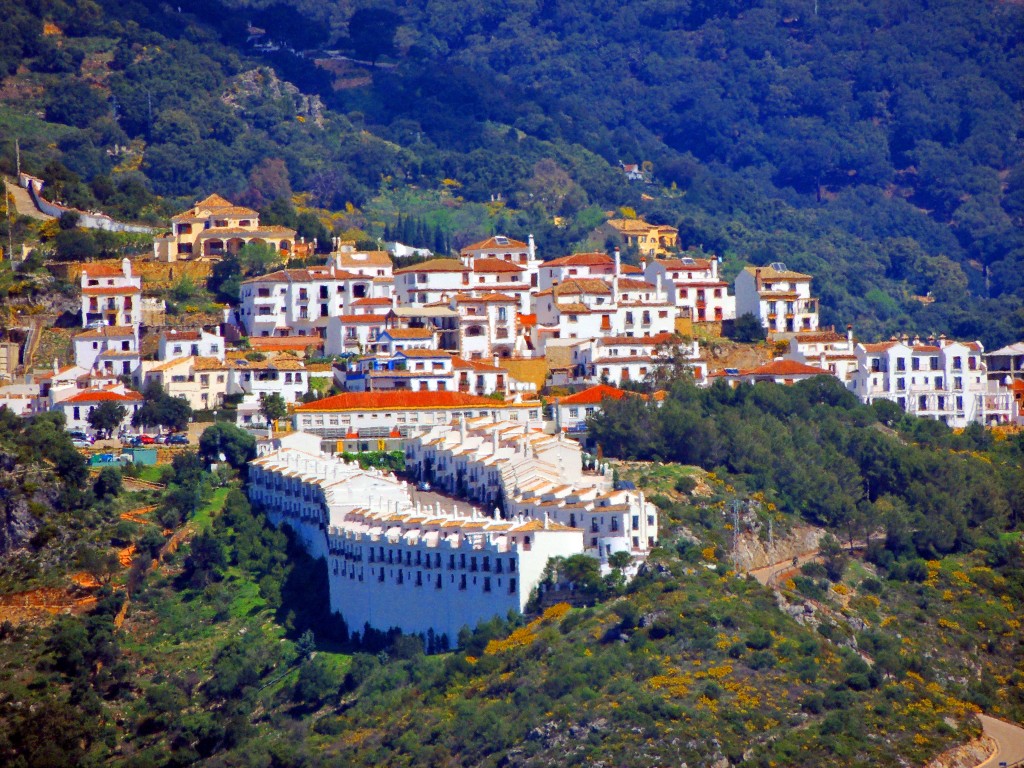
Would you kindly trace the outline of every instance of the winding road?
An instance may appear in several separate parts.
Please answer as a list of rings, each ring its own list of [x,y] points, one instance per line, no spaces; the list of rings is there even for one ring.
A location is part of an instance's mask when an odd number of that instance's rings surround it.
[[[976,768],[997,768],[1003,765],[1012,766],[1024,763],[1024,729],[1020,726],[982,714],[977,714],[986,734],[998,744],[996,750],[991,757],[980,764]]]

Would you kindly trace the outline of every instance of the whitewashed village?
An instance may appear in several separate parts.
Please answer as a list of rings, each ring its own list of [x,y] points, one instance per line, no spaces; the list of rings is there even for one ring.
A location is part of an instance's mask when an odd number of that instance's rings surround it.
[[[17,365],[19,350],[6,349],[8,383],[0,388],[0,405],[24,416],[58,410],[85,451],[98,432],[90,416],[106,402],[123,407],[123,421],[105,435],[139,443],[172,441],[132,423],[149,386],[186,401],[193,412],[230,413],[237,425],[259,436],[259,456],[249,467],[249,495],[275,523],[291,525],[312,555],[328,560],[332,606],[350,626],[428,634],[452,642],[462,627],[527,607],[551,558],[585,554],[634,574],[658,540],[658,510],[642,493],[618,483],[587,438],[587,421],[609,398],[642,397],[657,402],[662,393],[637,389],[667,373],[689,375],[698,386],[791,383],[818,376],[836,377],[864,403],[888,399],[904,411],[956,427],[1024,424],[1024,342],[989,351],[974,339],[904,337],[858,340],[854,328],[821,328],[812,277],[779,262],[741,268],[732,284],[721,279],[721,259],[679,242],[675,228],[624,218],[607,222],[622,244],[609,252],[550,254],[530,235],[496,234],[450,255],[420,253],[411,259],[401,244],[363,252],[351,242],[305,243],[289,228],[261,225],[258,213],[213,194],[171,219],[167,232],[155,238],[151,258],[82,264],[76,278],[81,310],[70,364]],[[279,261],[263,274],[241,280],[237,296],[215,323],[191,324],[187,314],[169,323],[138,269],[143,261],[173,266],[222,260],[252,243],[272,247]],[[722,363],[706,331],[742,320],[756,323],[774,351],[772,359],[749,368]],[[407,468],[403,477],[348,461],[340,454],[401,450]],[[267,418],[269,397],[284,401],[286,417]]]

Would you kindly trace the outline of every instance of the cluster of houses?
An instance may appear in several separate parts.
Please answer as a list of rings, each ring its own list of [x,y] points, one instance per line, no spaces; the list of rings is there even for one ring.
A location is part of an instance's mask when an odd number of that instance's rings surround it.
[[[592,388],[647,380],[665,366],[687,366],[699,384],[769,381],[788,383],[825,373],[837,377],[864,402],[886,398],[912,413],[941,420],[952,426],[1019,422],[1024,383],[1020,351],[1013,346],[987,354],[978,342],[900,337],[879,343],[856,342],[852,334],[819,327],[818,301],[811,293],[812,278],[780,262],[743,268],[730,286],[719,274],[720,260],[697,251],[680,251],[676,229],[635,219],[611,219],[604,228],[640,256],[637,264],[625,264],[619,251],[578,253],[542,261],[532,235],[524,242],[499,234],[462,248],[457,258],[393,257],[389,251],[361,251],[335,237],[323,262],[275,270],[243,281],[237,301],[214,327],[147,328],[142,281],[129,262],[84,264],[80,276],[82,332],[73,337],[75,364],[38,374],[34,380],[0,389],[0,401],[22,413],[61,409],[70,428],[88,430],[88,413],[103,400],[117,399],[131,412],[140,406],[137,393],[154,381],[198,410],[236,404],[240,425],[260,426],[260,395],[277,393],[294,406],[295,425],[357,446],[375,438],[404,437],[449,412],[536,410],[536,390],[547,385],[601,391]],[[261,225],[258,213],[213,194],[172,219],[170,231],[155,238],[153,257],[163,261],[224,258],[251,243],[265,243],[284,260],[313,256],[317,243],[306,243],[287,227]],[[727,322],[749,313],[776,340],[789,340],[789,349],[772,362],[750,369],[712,369],[708,351],[692,340],[696,326]],[[143,358],[141,341],[144,330],[159,334],[155,360]],[[298,404],[332,388],[345,394],[303,405]],[[566,413],[562,428],[583,423],[585,416]],[[249,345],[232,349],[229,340],[243,337]],[[583,415],[600,405],[592,403],[572,410]],[[409,411],[422,413],[416,425]]]
[[[421,481],[415,485],[319,451],[319,437],[301,431],[263,442],[265,449],[249,468],[248,496],[276,524],[289,524],[312,556],[325,558],[328,566],[331,610],[340,613],[351,631],[398,629],[435,638],[440,649],[454,642],[461,629],[510,611],[522,611],[539,583],[550,558],[584,554],[598,558],[605,573],[610,570],[609,557],[618,552],[628,571],[635,569],[657,542],[657,508],[634,490],[615,490],[610,472],[594,467],[585,470],[580,444],[560,434],[547,434],[539,420],[512,421],[485,414],[425,429],[406,443],[407,468]],[[479,505],[465,511],[424,500],[417,489],[426,481]]]

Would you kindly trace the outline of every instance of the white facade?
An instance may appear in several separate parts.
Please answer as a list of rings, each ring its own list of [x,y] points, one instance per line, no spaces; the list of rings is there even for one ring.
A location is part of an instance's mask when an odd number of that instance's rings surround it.
[[[922,341],[905,339],[874,344],[857,344],[855,351],[858,366],[853,376],[853,391],[862,402],[869,403],[878,399],[887,399],[896,403],[907,412],[918,416],[942,421],[952,427],[963,427],[972,422],[985,424],[987,420],[985,397],[988,388],[982,345],[978,342],[963,343],[944,339]]]
[[[707,363],[701,358],[698,341],[683,344],[679,336],[669,333],[663,333],[651,337],[631,336],[607,336],[581,343],[572,349],[572,364],[566,384],[595,384],[602,381],[616,383],[629,381],[642,382],[662,367],[677,362],[682,362],[690,368],[696,381],[702,381],[707,376]]]
[[[641,560],[657,542],[657,509],[640,494],[612,490],[610,476],[584,472],[580,445],[562,434],[545,435],[540,426],[481,418],[425,430],[406,443],[406,466],[415,476],[449,492],[489,507],[502,507],[504,516],[548,520],[585,531],[584,551],[604,563],[611,552],[624,551]]]
[[[453,646],[460,630],[512,610],[523,610],[550,557],[576,554],[582,551],[582,532],[548,521],[521,519],[503,521],[476,514],[466,517],[413,503],[408,485],[380,472],[360,470],[357,465],[324,456],[284,448],[250,463],[248,491],[251,501],[266,510],[271,522],[291,525],[313,557],[325,557],[328,566],[331,608],[342,615],[350,631],[362,633],[367,625],[382,632],[394,628],[435,638],[444,647]]]
[[[312,432],[325,438],[340,439],[352,434],[367,438],[383,438],[395,433],[405,437],[423,427],[450,423],[461,418],[486,417],[519,421],[541,419],[541,403],[537,401],[502,401],[459,392],[441,391],[387,391],[344,393],[297,406],[293,415],[294,429]]]
[[[784,263],[776,262],[766,267],[746,267],[736,276],[735,287],[736,317],[751,314],[771,333],[794,333],[804,331],[815,331],[818,327],[818,300],[811,296],[811,276],[789,270]]]
[[[162,361],[187,356],[210,358],[215,358],[221,361],[225,360],[225,339],[219,334],[219,327],[215,332],[211,333],[202,329],[190,330],[180,330],[174,329],[161,333],[159,337],[157,358]]]
[[[815,366],[837,377],[849,388],[853,389],[853,377],[857,367],[857,361],[852,326],[848,326],[846,336],[836,333],[835,328],[816,331],[795,333],[789,340],[789,349],[784,359]]]
[[[230,394],[231,379],[232,373],[231,364],[219,361],[214,357],[198,357],[188,356],[150,363],[143,363],[142,377],[143,387],[151,382],[160,384],[166,394],[173,397],[183,397],[194,411],[219,408],[223,403],[225,395]]]
[[[678,258],[650,259],[644,262],[644,277],[649,282],[656,283],[660,276],[665,286],[668,298],[681,311],[682,316],[688,316],[697,322],[730,320],[736,317],[736,298],[728,293],[728,284],[718,278],[718,259],[696,258],[684,255]]]
[[[498,260],[517,265],[525,273],[527,285],[533,288],[538,287],[538,272],[542,262],[537,256],[533,235],[530,234],[526,243],[501,235],[495,235],[483,241],[469,245],[461,249],[461,255],[464,263],[471,265],[477,272],[476,265],[483,260]]]
[[[120,426],[121,430],[130,427],[132,417],[143,403],[143,396],[137,392],[126,390],[122,385],[106,389],[87,389],[53,404],[50,409],[64,414],[66,431],[81,430],[90,434],[94,432],[88,421],[89,414],[103,402],[112,402],[124,406],[126,414]]]
[[[131,261],[124,257],[119,269],[103,263],[90,263],[83,265],[80,277],[81,299],[81,325],[100,324],[111,326],[138,326],[142,320],[142,277],[132,275]]]
[[[76,365],[87,370],[97,369],[107,374],[117,376],[136,376],[141,362],[137,332],[137,326],[105,326],[87,330],[74,336],[73,343]]]
[[[330,318],[354,313],[350,308],[361,298],[390,298],[392,287],[391,276],[380,277],[373,274],[361,274],[338,268],[338,262],[347,263],[353,258],[353,254],[339,254],[330,260],[326,266],[301,269],[285,269],[244,281],[241,288],[238,316],[249,336],[324,336]],[[365,268],[367,272],[387,271],[384,267],[368,264]]]
[[[490,359],[495,356],[508,357],[514,353],[518,336],[518,315],[519,305],[516,299],[505,294],[495,293],[475,296],[459,293],[450,300],[450,307],[459,314],[457,346],[460,356],[467,359]]]

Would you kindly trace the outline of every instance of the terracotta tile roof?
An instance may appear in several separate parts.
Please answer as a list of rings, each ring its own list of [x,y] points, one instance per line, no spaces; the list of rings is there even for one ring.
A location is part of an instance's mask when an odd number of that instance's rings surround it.
[[[527,314],[521,314],[521,312],[518,316],[519,323],[524,327],[533,327],[537,322],[537,316],[535,313]]]
[[[635,394],[618,388],[603,384],[599,384],[574,394],[559,399],[559,405],[586,405],[599,404],[604,398],[608,398],[616,400],[620,399],[628,394]]]
[[[388,316],[383,314],[354,314],[352,315],[342,315],[338,316],[339,322],[346,325],[366,324],[377,325],[382,324],[386,321]]]
[[[344,393],[297,406],[296,413],[313,413],[333,411],[403,410],[440,410],[474,408],[503,409],[511,405],[490,398],[447,391],[439,392],[417,391],[395,391],[391,392],[356,392]],[[521,406],[532,406],[534,403],[522,403]]]
[[[351,280],[366,279],[365,277],[342,271],[336,270],[332,276],[328,267],[314,267],[313,268],[280,270],[245,280],[242,284],[295,282],[295,283],[331,280]]]
[[[74,335],[73,339],[107,338],[115,338],[119,339],[128,338],[134,338],[135,334],[132,326],[104,326],[99,328],[87,330],[83,332]]]
[[[220,361],[219,359],[212,357],[196,357],[193,364],[194,370],[199,371],[224,370],[229,367],[228,363]]]
[[[621,274],[643,274],[643,270],[638,266],[627,264],[621,264],[620,268]]]
[[[395,270],[394,274],[398,275],[401,274],[423,272],[469,272],[470,268],[457,259],[451,259],[439,258],[430,260],[407,267]]]
[[[179,357],[160,362],[150,367],[146,367],[145,374],[163,372],[179,366],[188,364],[192,359],[191,357],[185,356],[183,357]]]
[[[516,298],[500,293],[488,293],[483,295],[477,296],[461,293],[454,295],[453,300],[459,303],[517,303]]]
[[[549,520],[546,525],[544,521],[534,519],[510,528],[510,532],[514,533],[527,532],[547,531],[568,532],[574,532],[581,529],[571,527]]]
[[[572,279],[564,281],[551,289],[552,293],[557,296],[565,295],[596,294],[607,295],[611,293],[611,289],[608,283],[602,279],[594,278],[586,278],[582,279]]]
[[[501,373],[505,373],[506,369],[500,367],[496,367],[490,363],[478,360],[469,360],[459,357],[452,357],[453,368],[459,370],[464,369],[482,372]]]
[[[592,312],[596,312],[597,310],[593,310],[582,303],[578,302],[570,302],[566,303],[560,303],[555,305],[555,307],[561,314],[586,314]]]
[[[540,266],[547,267],[578,266],[608,266],[614,264],[614,259],[606,253],[589,252],[568,255],[545,262]]]
[[[121,262],[114,264],[107,262],[92,262],[83,264],[81,272],[82,276],[95,277],[124,277]]]
[[[195,330],[179,331],[173,328],[172,330],[160,333],[160,338],[167,341],[201,341],[201,331]]]
[[[646,346],[681,342],[681,337],[673,333],[667,332],[663,332],[653,336],[647,337],[611,336],[598,338],[597,343],[602,346],[619,345],[644,345]]]
[[[200,211],[207,211],[212,215],[232,215],[257,217],[258,213],[254,210],[233,204],[217,194],[212,194],[203,200],[196,203],[194,207],[172,217],[172,221],[200,217]]]
[[[522,273],[524,269],[511,262],[495,258],[481,258],[474,261],[472,268],[474,272],[487,273]]]
[[[791,280],[808,281],[813,278],[809,275],[790,270],[781,271],[768,266],[763,267],[747,266],[744,270],[763,280]]]
[[[249,338],[250,345],[254,350],[265,351],[289,349],[302,351],[310,346],[323,347],[323,339],[317,336],[266,337],[254,337]]]
[[[465,246],[462,250],[463,253],[479,250],[524,250],[528,248],[527,244],[523,242],[502,236],[497,235],[480,242]]]
[[[130,391],[124,394],[105,390],[86,390],[75,395],[65,400],[61,401],[62,404],[69,403],[88,403],[109,401],[116,402],[134,402],[143,400],[143,396],[139,392]]]
[[[332,254],[332,256],[340,266],[344,267],[377,266],[392,266],[392,260],[390,254],[386,251],[367,251],[363,252],[344,253],[346,252]]]
[[[383,332],[393,339],[432,339],[434,334],[432,330],[427,328],[389,328]]]
[[[618,282],[619,290],[624,291],[632,290],[655,291],[656,286],[643,280],[639,280],[626,278],[620,278]]]
[[[405,350],[398,350],[395,352],[396,356],[400,355],[406,357],[433,358],[449,358],[452,356],[447,351],[430,349],[407,349]]]
[[[925,345],[915,345],[912,350],[916,353],[936,353],[940,351],[940,348],[937,346]]]
[[[867,343],[861,344],[862,349],[869,354],[875,354],[887,351],[900,342],[892,341],[888,342],[874,343]]]
[[[111,286],[102,287],[88,286],[81,289],[82,295],[133,295],[141,293],[141,288],[134,286],[115,287]]]
[[[686,262],[681,258],[674,258],[656,259],[654,263],[662,265],[668,270],[688,270],[692,271],[705,270],[710,270],[711,266],[711,260],[686,257],[691,259],[690,263]]]
[[[776,360],[756,368],[739,371],[741,376],[784,376],[807,375],[818,375],[827,374],[828,372],[816,367],[807,365],[793,360]]]
[[[111,350],[109,349],[102,352],[97,359],[108,358],[136,358],[140,356],[140,352],[136,350],[135,351],[127,350]]]
[[[352,306],[386,306],[390,307],[393,301],[389,298],[382,298],[384,297],[376,298],[366,297],[357,300],[352,303]]]
[[[809,331],[799,332],[795,334],[795,339],[800,343],[840,342],[846,341],[847,337],[832,330],[821,330],[817,331]]]

